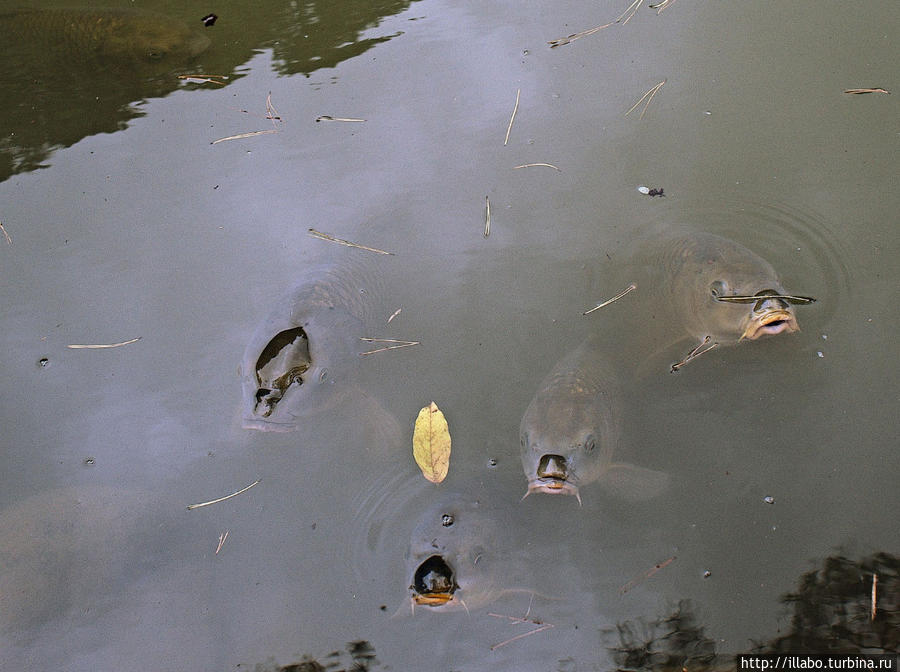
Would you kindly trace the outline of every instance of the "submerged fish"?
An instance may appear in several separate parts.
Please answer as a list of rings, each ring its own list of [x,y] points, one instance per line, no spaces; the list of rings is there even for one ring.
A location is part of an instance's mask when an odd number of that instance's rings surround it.
[[[487,507],[476,499],[454,494],[442,498],[426,510],[413,532],[407,556],[407,565],[412,606],[420,605],[443,611],[462,609],[469,610],[491,603],[510,590],[503,585],[515,572],[512,567],[513,558],[504,551],[505,523],[502,510]]]
[[[26,52],[31,60],[42,58],[55,58],[66,62],[91,60],[133,64],[183,61],[201,53],[209,47],[210,41],[205,35],[191,30],[184,23],[162,14],[145,10],[127,8],[123,9],[106,8],[100,9],[57,8],[53,9],[22,9],[0,13],[0,30],[17,38],[12,43],[5,37],[7,45],[5,52]]]
[[[358,345],[367,308],[366,295],[351,273],[328,267],[310,269],[302,280],[278,302],[272,312],[259,326],[246,348],[241,367],[243,394],[243,424],[244,428],[274,431],[290,431],[297,428],[297,420],[330,407],[348,390],[347,379],[359,362]]]
[[[682,329],[699,342],[706,339],[719,344],[735,343],[744,340],[755,340],[762,337],[799,331],[799,325],[792,306],[813,303],[814,298],[789,294],[783,287],[775,270],[770,263],[739,243],[713,234],[695,233],[653,244],[646,263],[654,267],[658,275],[655,283],[661,295],[666,324]]]
[[[590,339],[560,360],[543,381],[524,414],[520,427],[521,458],[528,484],[526,495],[536,492],[573,495],[580,501],[579,487],[599,480],[617,494],[633,499],[651,497],[663,491],[668,481],[666,474],[623,463],[614,463],[613,458],[620,432],[620,393],[612,367],[608,365],[601,340]]]

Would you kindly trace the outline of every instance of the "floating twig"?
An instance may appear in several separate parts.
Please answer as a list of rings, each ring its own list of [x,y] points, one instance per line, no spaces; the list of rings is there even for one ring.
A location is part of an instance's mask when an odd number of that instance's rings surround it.
[[[335,117],[327,115],[321,115],[314,120],[318,123],[322,121],[345,122],[355,122],[360,123],[366,121],[366,119],[359,118],[355,118]]]
[[[624,594],[640,583],[654,575],[657,572],[672,563],[678,556],[673,556],[657,564],[637,577],[636,577],[625,584],[619,589],[619,594]]]
[[[108,344],[73,344],[67,345],[68,348],[73,349],[105,349],[114,348],[134,343],[141,340],[141,336],[136,338],[121,342]]]
[[[634,15],[641,4],[642,4],[643,0],[634,0],[630,6],[616,19],[615,23],[622,23],[622,25],[626,24]],[[627,19],[622,20],[627,14]]]
[[[667,79],[665,79],[646,92],[624,115],[627,116],[646,99],[646,103],[638,119],[642,119],[652,99],[660,88],[666,83]]]
[[[490,650],[495,650],[512,642],[548,629],[555,627],[553,624],[547,623],[534,619],[528,618],[531,608],[531,602],[524,617],[517,617],[493,613],[487,615],[498,618],[504,618],[514,623],[528,623],[539,626],[528,631],[515,636],[491,646]],[[534,596],[532,594],[532,602]]]
[[[878,580],[877,573],[873,573],[872,587],[871,594],[871,603],[870,620],[874,621],[876,614],[877,588],[877,584]]]
[[[538,162],[536,163],[530,163],[518,165],[513,167],[513,169],[517,169],[533,167],[539,167],[539,166],[552,168],[560,172],[561,172],[561,169],[554,165],[549,163]]]
[[[879,93],[890,94],[890,91],[887,90],[880,87],[874,88],[857,88],[844,90],[844,94],[856,94],[856,95],[872,93]]]
[[[262,130],[251,132],[243,133],[218,139],[209,144],[216,144],[227,141],[241,139],[258,136],[260,135],[278,133],[277,129],[270,129],[266,130]]]
[[[506,146],[508,142],[511,130],[517,111],[519,105],[520,93],[520,89],[517,89],[517,92],[515,104],[508,126],[504,142],[504,146]]]
[[[217,548],[214,554],[218,554],[222,548],[230,532],[226,530],[223,534],[220,534]]]
[[[211,83],[223,86],[227,83],[226,82],[217,80],[225,80],[229,79],[229,75],[188,74],[183,75],[178,75],[178,79],[197,82],[198,83]]]
[[[271,101],[271,92],[269,92],[266,99],[266,118],[271,120],[273,124],[273,128],[277,131],[277,126],[276,121],[282,121],[282,119],[275,109]]]
[[[224,501],[239,495],[245,492],[259,483],[261,479],[257,479],[257,480],[245,487],[229,495],[210,501],[190,505],[186,506],[188,510],[204,507]]]
[[[657,16],[665,9],[672,4],[674,4],[675,0],[661,0],[663,1],[653,4],[649,4],[648,7],[652,9],[657,9]]]
[[[636,289],[636,284],[632,283],[628,287],[618,294],[607,300],[599,304],[593,308],[587,311],[583,312],[583,315],[587,315],[616,301],[623,297],[627,294]]]
[[[388,318],[387,323],[389,323],[401,312],[402,308],[399,308]]]
[[[1,222],[0,225],[0,232],[2,232],[5,238],[7,243],[10,245],[12,244],[11,238],[10,237],[3,226]]]
[[[490,197],[486,196],[485,217],[485,226],[483,234],[485,238],[489,237],[490,233],[491,217],[491,211],[489,198]]]
[[[564,38],[555,39],[548,42],[551,48],[566,45],[582,37],[591,35],[616,23],[615,21],[602,25],[576,33],[571,34]]]
[[[710,336],[707,335],[701,343],[696,347],[681,361],[672,365],[671,372],[676,372],[683,366],[694,358],[707,352],[718,346],[718,342],[715,342],[705,349],[700,349],[710,341]]]
[[[389,346],[359,353],[361,357],[372,354],[389,350],[402,348],[420,344],[420,341],[410,341],[398,339],[375,338],[365,337],[360,337],[359,340],[372,343],[393,343],[394,345]]]
[[[337,243],[346,246],[365,250],[384,255],[393,255],[393,253],[379,249],[358,244],[343,239],[337,238],[329,234],[318,231],[311,228],[308,231],[309,235],[319,239]]]

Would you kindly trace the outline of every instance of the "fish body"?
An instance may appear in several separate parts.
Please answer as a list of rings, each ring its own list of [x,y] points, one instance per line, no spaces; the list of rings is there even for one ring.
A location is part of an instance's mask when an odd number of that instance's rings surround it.
[[[292,431],[301,419],[331,407],[346,395],[349,379],[359,363],[359,340],[368,309],[366,290],[355,274],[329,266],[311,268],[276,304],[272,311],[257,328],[246,348],[241,367],[243,399],[243,424],[245,428],[269,431]]]
[[[653,283],[660,299],[660,311],[664,318],[663,324],[675,331],[681,329],[699,342],[707,338],[713,343],[727,344],[800,330],[792,303],[808,303],[814,300],[807,297],[790,297],[783,287],[776,271],[770,263],[741,244],[715,234],[693,233],[652,243],[642,262],[650,266],[655,278]]]
[[[579,489],[598,480],[631,500],[653,496],[664,490],[668,476],[659,472],[613,461],[620,435],[622,405],[617,373],[609,362],[610,353],[605,352],[605,343],[599,339],[590,339],[561,359],[542,382],[524,414],[520,426],[520,450],[523,468],[528,482],[527,495],[535,492],[580,496]]]
[[[25,52],[29,60],[46,59],[72,63],[91,61],[122,64],[182,63],[206,50],[210,45],[210,39],[201,33],[193,31],[183,22],[155,12],[137,9],[95,9],[57,8],[53,9],[20,9],[0,14],[0,30],[16,39],[7,41],[5,53]]]
[[[412,534],[407,555],[407,570],[412,606],[423,606],[437,611],[471,610],[490,603],[507,591],[502,584],[503,579],[508,580],[512,573],[510,565],[512,558],[504,552],[505,527],[504,510],[489,506],[475,498],[453,493],[438,500],[423,513]]]

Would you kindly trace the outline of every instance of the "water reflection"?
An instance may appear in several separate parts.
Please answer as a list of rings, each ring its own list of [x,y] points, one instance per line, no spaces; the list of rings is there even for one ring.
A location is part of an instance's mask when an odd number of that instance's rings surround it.
[[[206,72],[225,76],[224,84],[244,75],[238,69],[262,48],[274,48],[277,69],[281,74],[310,73],[358,55],[396,35],[364,37],[366,31],[378,25],[382,18],[408,9],[411,0],[391,2],[296,3],[276,2],[217,8],[218,20],[207,28],[202,12],[191,14],[182,10],[174,16],[142,10],[112,8],[88,10],[0,7],[0,26],[4,35],[0,56],[5,66],[0,76],[0,88],[10,93],[0,105],[0,123],[5,131],[0,143],[0,182],[15,174],[45,167],[52,151],[73,145],[86,136],[123,130],[131,120],[143,115],[139,104],[149,98],[166,96],[183,85],[177,75]]]
[[[821,567],[800,576],[797,590],[782,597],[782,602],[792,607],[791,627],[787,633],[755,645],[751,653],[900,653],[900,558],[884,552],[878,552],[856,562],[841,555],[826,557]],[[733,669],[733,655],[717,654],[715,641],[707,635],[706,628],[698,622],[693,603],[683,599],[670,614],[652,621],[626,621],[605,633],[618,638],[618,645],[609,648],[620,671],[704,670]]]

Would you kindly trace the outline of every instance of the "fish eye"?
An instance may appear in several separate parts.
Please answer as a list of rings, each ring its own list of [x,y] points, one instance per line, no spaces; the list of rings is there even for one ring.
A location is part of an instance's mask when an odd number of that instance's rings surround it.
[[[726,282],[722,280],[717,280],[710,284],[710,290],[711,294],[714,298],[718,298],[725,295],[727,292],[728,287]]]

